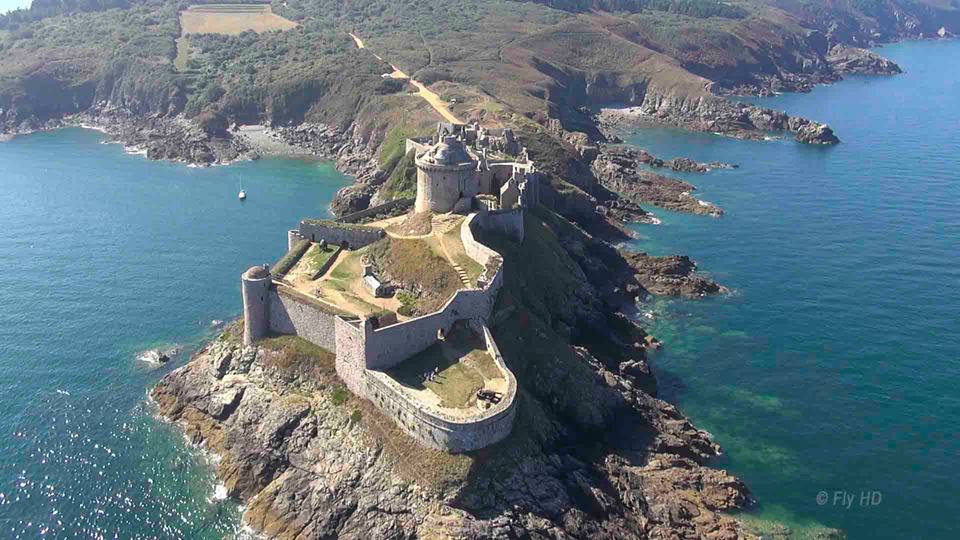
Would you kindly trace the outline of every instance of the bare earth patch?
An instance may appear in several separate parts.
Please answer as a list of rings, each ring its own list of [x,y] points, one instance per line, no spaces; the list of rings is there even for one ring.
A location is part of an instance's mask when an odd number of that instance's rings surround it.
[[[269,5],[235,4],[211,4],[191,6],[180,13],[182,35],[208,33],[235,35],[250,30],[256,32],[263,32],[277,30],[287,30],[297,27],[296,23],[274,14]]]

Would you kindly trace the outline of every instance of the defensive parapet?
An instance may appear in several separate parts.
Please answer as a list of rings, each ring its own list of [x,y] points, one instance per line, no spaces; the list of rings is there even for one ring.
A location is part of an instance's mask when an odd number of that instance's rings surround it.
[[[328,220],[305,219],[301,221],[298,229],[300,237],[315,242],[326,240],[329,245],[346,245],[352,250],[359,249],[375,242],[385,237],[386,233],[380,228]]]

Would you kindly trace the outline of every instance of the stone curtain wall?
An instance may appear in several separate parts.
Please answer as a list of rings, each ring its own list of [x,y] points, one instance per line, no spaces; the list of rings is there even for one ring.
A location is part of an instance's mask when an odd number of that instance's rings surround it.
[[[384,373],[368,370],[366,396],[410,435],[424,445],[434,449],[458,453],[480,449],[500,441],[507,437],[512,430],[516,412],[516,401],[517,385],[515,377],[506,367],[489,330],[483,325],[483,332],[488,349],[502,372],[508,379],[508,390],[500,403],[485,411],[478,411],[477,415],[464,418],[454,418],[437,411],[432,411],[411,398],[396,381]]]
[[[415,201],[413,198],[406,198],[392,201],[347,215],[335,220],[340,223],[355,223],[365,218],[374,216],[392,211],[399,208],[412,208]]]
[[[300,222],[299,230],[300,236],[315,242],[326,240],[329,244],[340,245],[344,242],[348,243],[351,250],[362,248],[383,238],[386,234],[382,229],[352,224],[321,220],[305,221]]]
[[[522,243],[524,236],[524,211],[521,207],[508,210],[503,210],[491,211],[479,217],[479,224],[481,228],[494,232],[505,235],[518,243]]]
[[[482,214],[472,214],[466,218],[461,226],[460,236],[465,251],[468,256],[482,266],[486,267],[492,258],[500,259],[500,255],[495,251],[479,242],[474,236],[473,227],[476,226],[484,227],[489,212]]]
[[[299,294],[284,286],[278,285],[275,291],[271,291],[269,309],[269,327],[271,331],[281,334],[296,335],[329,351],[336,353],[335,324],[336,315],[332,311],[328,311]]]
[[[490,284],[485,289],[467,289],[458,291],[440,311],[383,328],[369,331],[365,334],[366,368],[371,369],[388,369],[423,351],[436,342],[439,330],[448,331],[455,321],[466,319],[486,319],[491,312],[499,289],[502,284],[502,271],[498,270]]]

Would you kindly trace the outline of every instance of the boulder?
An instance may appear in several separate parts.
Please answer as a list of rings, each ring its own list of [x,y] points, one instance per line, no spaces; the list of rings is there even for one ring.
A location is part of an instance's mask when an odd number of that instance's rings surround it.
[[[822,145],[831,145],[838,144],[840,141],[833,131],[828,125],[815,122],[809,122],[798,129],[796,133],[796,140],[805,144]]]

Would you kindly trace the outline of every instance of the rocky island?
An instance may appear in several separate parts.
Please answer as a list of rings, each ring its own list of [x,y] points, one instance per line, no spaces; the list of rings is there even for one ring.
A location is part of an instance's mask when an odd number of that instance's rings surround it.
[[[287,255],[271,268],[252,268],[241,278],[246,314],[151,392],[161,415],[182,424],[190,440],[222,456],[217,471],[231,496],[246,503],[245,523],[271,538],[516,538],[740,538],[754,534],[726,512],[752,503],[745,484],[708,464],[719,447],[658,395],[647,352],[660,344],[631,316],[637,301],[652,295],[697,297],[724,292],[686,256],[654,257],[613,247],[630,236],[629,222],[657,222],[644,205],[720,218],[724,210],[695,196],[695,186],[660,172],[706,172],[731,165],[662,158],[617,144],[619,129],[649,123],[748,139],[789,136],[804,144],[833,145],[840,138],[824,123],[734,101],[728,96],[806,90],[851,74],[896,74],[900,67],[865,48],[900,39],[949,36],[960,27],[960,11],[929,0],[821,6],[799,1],[723,3],[551,0],[412,3],[316,0],[221,6],[153,0],[35,2],[0,19],[0,138],[71,125],[94,127],[149,158],[210,166],[276,153],[326,158],[357,180],[334,199],[335,221],[292,215]]]
[[[682,536],[728,539],[744,535],[737,521],[720,513],[749,503],[749,493],[743,483],[722,471],[704,467],[720,450],[707,434],[694,428],[673,406],[656,399],[656,383],[647,362],[646,347],[657,342],[619,311],[624,299],[601,300],[597,288],[560,245],[591,240],[538,204],[539,183],[546,181],[521,148],[519,161],[493,149],[509,150],[504,141],[465,126],[440,126],[434,139],[406,141],[417,156],[417,196],[410,213],[357,225],[353,222],[390,213],[374,208],[333,221],[304,220],[290,234],[289,253],[272,268],[254,267],[243,275],[244,316],[182,368],[165,377],[151,393],[162,415],[183,425],[191,441],[223,456],[217,469],[231,496],[247,501],[246,522],[274,538],[406,538],[419,537],[504,538],[533,535],[626,538]],[[650,269],[604,283],[646,294],[639,282],[650,282]],[[453,298],[433,300],[445,287],[440,266],[453,268]],[[435,242],[441,254],[407,260],[419,245]],[[690,261],[685,270],[665,269],[675,284],[691,277]],[[683,291],[719,292],[697,280]],[[403,226],[415,221],[428,224],[415,231]],[[314,254],[332,251],[320,262]]]

